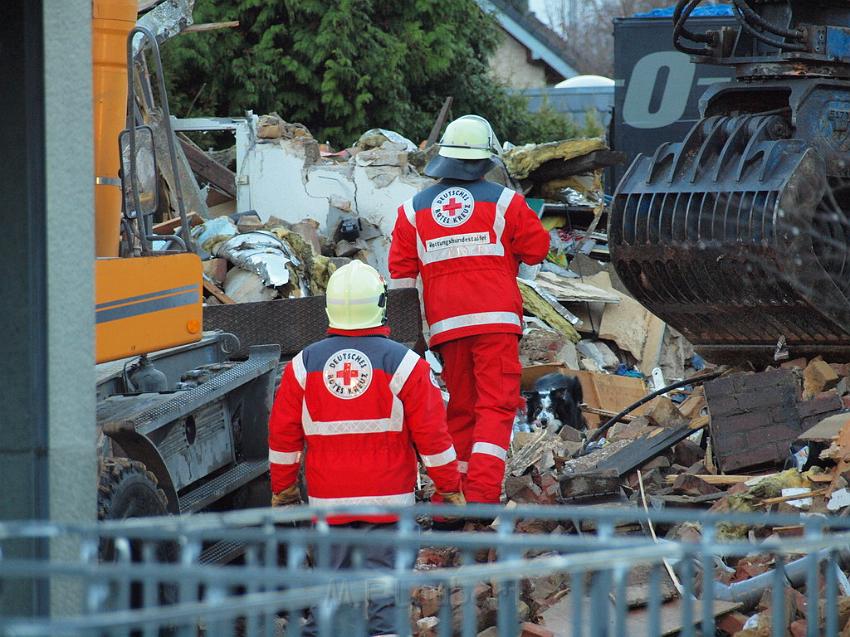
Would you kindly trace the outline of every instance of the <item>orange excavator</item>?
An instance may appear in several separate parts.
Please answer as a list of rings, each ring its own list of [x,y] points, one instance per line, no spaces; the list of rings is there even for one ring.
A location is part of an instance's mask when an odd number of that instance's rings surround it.
[[[135,126],[134,84],[130,72],[134,62],[126,52],[134,36],[146,39],[156,48],[155,38],[136,26],[137,0],[95,0],[93,4],[93,101],[95,144],[96,293],[96,362],[109,361],[197,341],[201,338],[202,312],[201,304],[202,269],[199,257],[187,251],[188,230],[185,226],[181,242],[184,250],[178,253],[151,254],[149,219],[156,206],[156,188],[144,183],[142,172],[147,167],[148,177],[155,177],[153,165],[142,166],[142,155],[150,159],[152,147],[143,144],[152,139],[150,128]],[[122,225],[137,238],[139,256],[124,259],[120,254]],[[185,225],[185,214],[179,191],[176,204]],[[171,125],[166,114],[163,125]]]
[[[261,344],[247,349],[247,359],[233,361],[228,355],[239,347],[233,334],[202,332],[202,268],[200,258],[193,252],[180,185],[173,194],[180,219],[180,234],[157,237],[153,232],[153,216],[158,206],[158,163],[166,160],[176,175],[175,147],[156,38],[151,31],[138,25],[136,0],[93,0],[93,84],[96,184],[96,344],[100,475],[98,487],[98,517],[110,519],[265,504],[266,489],[257,489],[267,472],[267,423],[281,347]],[[143,121],[136,102],[136,85],[140,85],[133,42],[148,56],[156,73],[166,151],[157,157],[154,129]],[[216,548],[216,559],[226,559],[227,547]]]

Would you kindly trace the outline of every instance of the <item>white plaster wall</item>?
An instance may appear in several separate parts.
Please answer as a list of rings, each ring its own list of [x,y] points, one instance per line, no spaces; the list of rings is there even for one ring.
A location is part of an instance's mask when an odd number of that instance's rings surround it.
[[[287,140],[276,140],[268,142],[258,142],[249,149],[238,173],[249,178],[249,207],[255,210],[264,221],[273,216],[293,224],[307,218],[318,221],[321,234],[329,236],[334,232],[338,214],[329,215],[332,205],[344,208],[349,204],[351,212],[378,226],[384,236],[367,241],[369,252],[368,261],[386,276],[389,245],[398,206],[433,181],[406,168],[395,166],[369,167],[358,165],[354,160],[343,163],[326,162],[312,163],[300,143]],[[370,174],[380,173],[382,180],[373,180]],[[392,179],[386,186],[382,181]]]

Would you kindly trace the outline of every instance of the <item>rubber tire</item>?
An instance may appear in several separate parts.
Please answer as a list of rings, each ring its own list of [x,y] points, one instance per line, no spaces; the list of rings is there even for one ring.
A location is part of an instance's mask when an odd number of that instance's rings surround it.
[[[120,520],[133,517],[144,517],[164,515],[168,514],[167,505],[167,498],[163,490],[158,487],[158,481],[152,472],[148,471],[143,463],[125,458],[111,458],[105,462],[100,474],[98,488],[98,520]]]
[[[167,498],[163,490],[159,488],[157,478],[143,463],[125,458],[110,458],[104,462],[99,476],[97,500],[98,504],[98,520],[120,520],[132,518],[168,515]],[[179,556],[179,550],[176,542],[167,541],[158,543],[155,550],[155,559],[159,562],[176,562]],[[176,586],[161,583],[158,596],[160,604],[171,604],[177,601]],[[115,550],[113,541],[101,540],[99,548],[99,561],[110,562],[115,561]],[[140,583],[132,582],[131,587],[130,599],[131,608],[142,608],[142,589]],[[131,540],[131,559],[133,563],[141,561],[141,548],[138,542]],[[160,631],[160,634],[170,634],[170,631]]]

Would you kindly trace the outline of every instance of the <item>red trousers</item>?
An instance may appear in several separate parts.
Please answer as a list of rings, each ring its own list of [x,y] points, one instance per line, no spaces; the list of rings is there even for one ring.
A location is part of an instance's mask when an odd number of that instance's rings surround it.
[[[518,354],[519,335],[507,333],[493,333],[466,337],[446,342],[438,347],[443,361],[443,378],[450,396],[447,412],[448,428],[456,451],[463,480],[463,491],[468,502],[499,503],[505,471],[505,463],[516,411],[522,400],[520,389],[521,367]]]

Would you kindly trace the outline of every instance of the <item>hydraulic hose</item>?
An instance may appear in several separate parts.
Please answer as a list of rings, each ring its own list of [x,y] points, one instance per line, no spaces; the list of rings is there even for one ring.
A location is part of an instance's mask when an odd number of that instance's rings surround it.
[[[588,445],[598,439],[604,433],[625,416],[639,407],[657,397],[675,389],[690,385],[700,385],[708,381],[718,377],[727,372],[726,366],[719,369],[676,382],[656,390],[630,405],[604,423],[604,424],[592,432],[580,449],[575,452],[572,456],[574,458],[584,454]]]
[[[733,0],[736,15],[743,30],[748,33],[757,40],[782,51],[803,51],[807,50],[807,46],[801,43],[787,42],[773,38],[756,29],[751,23],[743,7],[752,12],[751,8],[745,4],[744,0]]]
[[[756,26],[764,30],[779,36],[799,40],[805,36],[802,31],[795,29],[786,29],[768,21],[750,7],[747,0],[733,0],[734,4],[741,12],[747,20],[751,22]]]
[[[683,36],[691,41],[704,43],[709,45],[713,44],[713,40],[709,35],[695,33],[687,29],[685,25],[690,16],[694,10],[703,0],[679,0],[675,8],[673,16],[674,29],[673,36],[673,43],[675,48],[684,53],[692,55],[704,55],[711,52],[709,47],[697,48],[688,46],[680,42]]]

